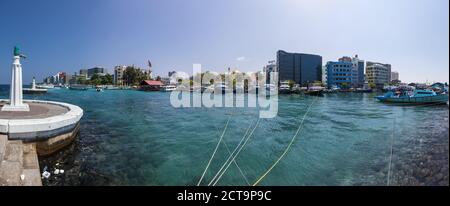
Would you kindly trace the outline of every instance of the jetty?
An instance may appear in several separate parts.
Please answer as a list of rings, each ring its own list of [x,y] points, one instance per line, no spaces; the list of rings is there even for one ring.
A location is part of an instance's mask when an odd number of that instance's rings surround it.
[[[39,169],[38,157],[51,155],[68,145],[72,143],[77,136],[79,129],[79,121],[83,115],[83,111],[80,107],[70,104],[59,102],[35,100],[23,100],[22,79],[22,68],[19,60],[25,56],[18,53],[18,48],[14,48],[14,55],[11,79],[10,100],[0,99],[0,186],[38,186],[42,185],[40,167]]]

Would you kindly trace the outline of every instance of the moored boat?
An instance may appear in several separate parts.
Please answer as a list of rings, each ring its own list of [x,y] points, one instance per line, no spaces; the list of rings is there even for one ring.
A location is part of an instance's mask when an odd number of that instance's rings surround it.
[[[385,94],[382,96],[376,96],[375,98],[379,100],[381,102],[391,103],[412,104],[445,104],[448,100],[448,94],[436,94],[434,91],[430,90],[415,90],[413,91],[400,91],[393,93],[395,92],[390,91]]]

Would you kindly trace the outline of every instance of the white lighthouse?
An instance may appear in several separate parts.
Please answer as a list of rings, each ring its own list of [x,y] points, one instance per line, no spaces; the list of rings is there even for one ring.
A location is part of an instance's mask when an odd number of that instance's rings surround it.
[[[23,101],[22,80],[22,68],[20,62],[20,58],[25,56],[19,54],[17,49],[19,48],[15,47],[11,74],[10,95],[10,100],[9,104],[5,105],[2,107],[2,111],[30,111],[28,104],[24,104]]]

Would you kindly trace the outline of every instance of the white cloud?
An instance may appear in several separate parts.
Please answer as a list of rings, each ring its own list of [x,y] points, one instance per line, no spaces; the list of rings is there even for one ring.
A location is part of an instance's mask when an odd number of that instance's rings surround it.
[[[245,56],[240,56],[242,57],[237,57],[236,60],[239,61],[244,61],[245,60]]]

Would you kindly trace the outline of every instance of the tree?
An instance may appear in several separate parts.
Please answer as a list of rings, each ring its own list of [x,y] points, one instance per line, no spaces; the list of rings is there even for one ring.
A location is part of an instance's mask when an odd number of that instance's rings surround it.
[[[96,86],[101,84],[101,76],[97,73],[93,74],[93,75],[90,80],[90,84],[95,85],[96,85]]]
[[[341,85],[341,88],[346,89],[349,87],[348,83],[344,82],[345,83],[341,83],[340,87]]]
[[[112,75],[108,74],[104,75],[106,76],[102,76],[101,80],[101,84],[106,85],[113,84],[113,79]]]
[[[125,70],[123,76],[124,82],[128,85],[138,85],[141,81],[145,80],[145,75],[142,71],[142,70],[136,67],[132,66],[128,66]]]
[[[292,80],[288,80],[288,84],[290,89],[292,89],[294,87],[295,83],[296,82]]]
[[[161,77],[159,76],[157,76],[156,80],[159,81],[161,81]]]
[[[372,82],[368,84],[369,88],[374,89],[376,88],[376,84]]]

